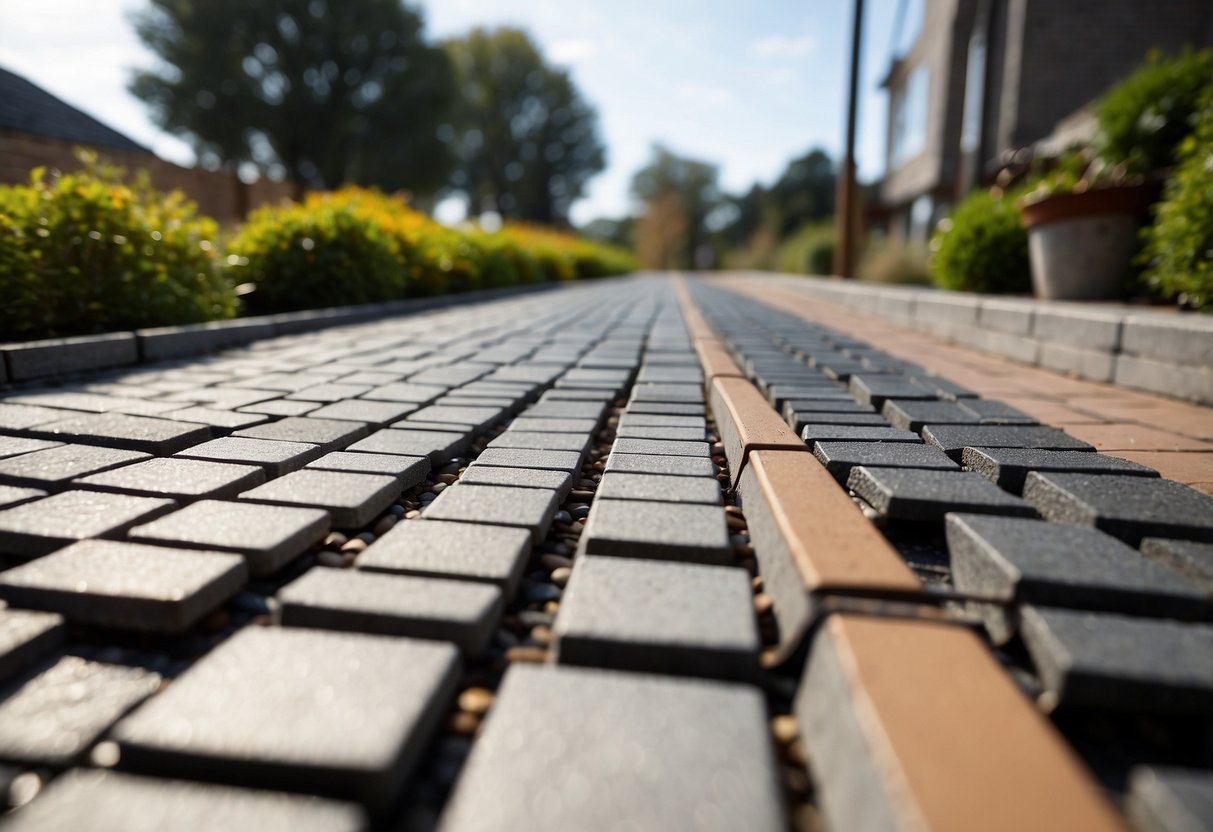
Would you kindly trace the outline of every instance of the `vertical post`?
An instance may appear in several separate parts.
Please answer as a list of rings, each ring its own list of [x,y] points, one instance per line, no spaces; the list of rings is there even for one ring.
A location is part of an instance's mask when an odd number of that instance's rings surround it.
[[[844,277],[853,277],[856,251],[856,227],[855,216],[857,209],[856,169],[854,151],[857,115],[858,83],[863,13],[863,0],[855,0],[850,64],[847,121],[844,154],[839,166],[836,187],[835,223],[837,244],[835,248],[834,273]]]

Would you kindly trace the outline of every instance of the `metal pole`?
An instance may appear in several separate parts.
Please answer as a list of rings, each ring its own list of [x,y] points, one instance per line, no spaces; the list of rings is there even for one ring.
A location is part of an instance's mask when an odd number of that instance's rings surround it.
[[[863,0],[855,0],[850,65],[847,122],[844,155],[839,166],[837,182],[835,223],[837,244],[835,249],[834,270],[838,276],[853,277],[856,251],[856,231],[855,214],[858,207],[856,199],[857,191],[855,179],[856,171],[854,152],[858,99],[858,83],[863,12]]]

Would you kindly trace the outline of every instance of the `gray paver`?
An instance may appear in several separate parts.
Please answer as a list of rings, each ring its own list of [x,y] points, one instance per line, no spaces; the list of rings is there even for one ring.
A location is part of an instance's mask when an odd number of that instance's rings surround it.
[[[459,480],[463,485],[489,485],[519,487],[545,489],[556,493],[558,502],[564,502],[572,486],[572,477],[567,472],[559,471],[524,468],[499,467],[486,465],[472,465],[467,468]]]
[[[171,401],[148,401],[140,398],[82,392],[74,392],[70,390],[35,391],[7,397],[5,402],[92,413],[114,413],[153,414],[178,409],[182,406]]]
[[[262,414],[273,416],[300,416],[318,409],[323,405],[315,402],[290,401],[282,399],[276,399],[237,408],[235,412]]]
[[[958,471],[960,467],[939,449],[919,443],[848,442],[820,441],[813,444],[813,452],[816,457],[839,482],[845,485],[852,469],[857,466],[893,468],[909,468]]]
[[[55,614],[6,608],[0,608],[0,681],[4,681],[59,645],[63,641],[66,630],[64,619]]]
[[[80,488],[145,496],[162,496],[183,499],[213,498],[218,499],[232,497],[265,481],[265,471],[259,466],[175,458],[155,458],[77,479],[72,484]]]
[[[685,427],[629,426],[619,426],[615,433],[618,438],[629,438],[659,440],[692,441],[704,441],[707,433],[703,428]]]
[[[720,505],[722,500],[720,485],[714,478],[622,473],[613,471],[604,474],[596,493],[596,499],[616,499],[678,503]]]
[[[382,453],[409,456],[425,456],[435,465],[443,463],[463,451],[470,443],[471,435],[463,433],[433,430],[407,430],[395,428],[390,428],[374,432],[369,436],[350,445],[347,450],[354,452]]]
[[[172,500],[75,490],[71,490],[0,511],[0,553],[18,558],[36,557],[78,540],[96,537],[110,537],[120,534],[135,524],[166,512],[176,505]]]
[[[754,615],[751,584],[745,571],[729,567],[623,558],[584,556],[577,560],[557,618],[554,631],[557,662],[665,674],[677,674],[748,681],[755,678],[760,641]]]
[[[216,501],[200,501],[159,519],[131,529],[129,537],[136,541],[241,553],[245,556],[251,575],[258,576],[272,574],[327,533],[330,527],[329,514],[319,509],[273,506],[248,503]]]
[[[72,623],[129,630],[175,633],[182,632],[237,593],[248,579],[245,564],[238,555],[175,549],[104,540],[86,540],[0,573],[0,596],[13,605],[59,613]]]
[[[395,477],[402,490],[410,488],[422,482],[431,468],[427,457],[349,452],[334,452],[325,455],[309,463],[305,468],[310,469],[372,474],[381,474]]]
[[[0,485],[0,508],[6,508],[47,496],[47,492],[39,489],[7,485]]]
[[[61,445],[57,443],[51,448],[0,461],[0,482],[46,488],[61,485],[77,477],[111,469],[150,458],[147,453],[85,445]]]
[[[500,585],[506,597],[512,597],[531,551],[532,539],[528,530],[520,528],[434,520],[401,522],[369,546],[357,559],[357,568],[370,571],[485,581]]]
[[[529,529],[536,544],[546,536],[557,508],[556,493],[540,489],[457,484],[445,490],[422,513],[426,519],[456,521],[521,527]]]
[[[278,592],[281,609],[281,623],[285,626],[338,630],[446,641],[456,644],[466,658],[474,659],[483,652],[493,635],[504,608],[504,600],[500,588],[487,583],[339,569],[314,568]]]
[[[92,832],[163,832],[168,829],[189,829],[195,832],[228,832],[239,828],[264,832],[357,832],[365,827],[361,811],[355,806],[312,797],[140,777],[108,771],[77,769],[58,777],[39,795],[38,799],[7,819],[7,827],[14,832],[53,832],[88,829]]]
[[[631,390],[630,402],[673,403],[702,403],[704,399],[704,390],[700,384],[636,384]]]
[[[74,414],[61,410],[33,405],[8,403],[8,401],[0,401],[0,430],[17,431],[37,425],[56,421]]]
[[[287,474],[282,477],[246,491],[239,496],[241,500],[272,505],[322,508],[331,514],[333,525],[342,528],[357,529],[371,522],[399,497],[402,489],[394,476],[305,469]]]
[[[180,458],[259,465],[265,469],[269,477],[277,477],[300,468],[324,453],[319,446],[306,443],[247,438],[234,436],[220,438],[198,445],[178,454]]]
[[[325,383],[307,387],[287,395],[287,400],[296,400],[326,402],[336,402],[357,397],[366,393],[372,389],[372,385],[362,385],[339,383]]]
[[[319,446],[324,453],[343,449],[349,444],[366,436],[369,431],[365,424],[339,420],[314,418],[309,415],[304,417],[288,417],[275,422],[239,431],[233,435],[237,437],[313,444]]]
[[[619,420],[619,427],[673,427],[698,428],[706,431],[706,418],[695,416],[671,416],[625,413]]]
[[[810,446],[817,442],[857,442],[921,444],[922,440],[917,434],[910,431],[891,427],[866,426],[826,425],[809,424],[803,427],[799,436]]]
[[[0,460],[60,446],[61,442],[10,436],[0,436]]]
[[[184,422],[190,422],[207,425],[220,431],[234,430],[257,425],[268,421],[269,415],[199,407],[191,407],[166,412],[163,418]]]
[[[1062,451],[1094,451],[1093,447],[1087,443],[1070,436],[1059,429],[1045,426],[1023,426],[1017,425],[993,426],[929,425],[922,429],[922,437],[926,442],[942,449],[953,458],[960,461],[964,447],[999,448],[1017,448]]]
[[[82,415],[30,428],[28,433],[39,438],[105,446],[146,452],[158,455],[167,455],[207,440],[211,435],[210,428],[204,425],[116,413]]]
[[[458,674],[458,653],[452,645],[411,639],[286,628],[245,628],[208,654],[169,687],[115,727],[113,735],[120,745],[124,766],[165,776],[192,777],[351,796],[376,805],[386,802],[408,775],[453,696]]]
[[[633,400],[628,403],[626,412],[630,414],[701,416],[706,414],[706,405],[696,402],[681,402],[677,403],[663,402],[639,401]]]
[[[561,419],[523,416],[513,420],[510,424],[511,430],[532,432],[536,431],[545,432],[579,434],[588,435],[594,432],[597,422],[592,419]]]
[[[232,409],[269,400],[281,398],[283,395],[282,391],[233,388],[228,387],[201,387],[174,393],[166,397],[169,401],[188,402],[200,404],[207,404],[220,409]]]
[[[608,458],[605,471],[613,472],[661,475],[708,477],[716,477],[716,467],[709,458],[685,456],[655,456],[644,454],[631,454],[612,451]]]
[[[710,447],[706,441],[684,441],[623,438],[615,440],[611,453],[662,456],[708,457]]]
[[[408,383],[393,383],[377,387],[362,395],[363,399],[410,403],[420,406],[431,402],[444,395],[448,391],[446,387]]]
[[[1213,828],[1213,771],[1159,766],[1137,766],[1131,772],[1126,803],[1127,813],[1134,823],[1134,828],[1151,832],[1202,832]]]
[[[1213,626],[1030,606],[1024,606],[1020,612],[1020,632],[1048,694],[1057,704],[1084,707],[1128,708],[1137,711],[1153,711],[1206,713],[1213,704],[1213,663],[1207,660],[1213,653]]]
[[[580,553],[695,562],[728,566],[732,562],[724,512],[718,507],[701,505],[663,504],[622,500],[603,500],[594,502],[579,544]]]
[[[1160,538],[1149,538],[1142,541],[1140,548],[1143,553],[1181,574],[1213,596],[1213,543],[1201,543]]]
[[[592,437],[587,434],[550,433],[531,431],[519,431],[508,429],[489,442],[488,447],[561,451],[577,452],[582,458],[588,450]]]
[[[415,410],[415,405],[373,401],[362,399],[333,402],[308,413],[308,418],[322,418],[332,420],[358,422],[378,427],[383,427],[399,421]]]
[[[23,682],[0,703],[0,757],[31,763],[64,766],[73,762],[128,710],[155,692],[161,683],[159,675],[142,669],[95,662],[75,656],[65,656],[48,668]]]
[[[1158,477],[1158,472],[1143,465],[1116,457],[1082,451],[1059,451],[1013,448],[967,448],[963,450],[961,460],[967,468],[981,474],[999,486],[1013,493],[1021,494],[1028,473],[1034,471],[1068,473],[1103,474],[1149,477]]]
[[[1020,498],[1006,493],[976,473],[916,469],[857,466],[851,470],[846,486],[865,500],[882,515],[897,519],[934,522],[941,520],[947,512],[965,512],[1033,517],[1036,513],[1032,505]]]
[[[476,459],[472,467],[484,466],[530,468],[544,470],[564,471],[573,474],[581,468],[581,455],[575,452],[563,451],[552,451],[504,448],[487,448]]]
[[[1023,494],[1047,519],[1096,527],[1135,545],[1144,537],[1166,537],[1213,542],[1213,498],[1196,490],[1169,480],[1129,476],[1043,473],[1028,474]]]
[[[1210,600],[1198,587],[1116,539],[1091,528],[1026,519],[950,514],[945,521],[953,582],[958,590],[1004,601],[1182,619],[1199,619],[1210,610]],[[991,607],[986,621],[996,641],[1003,642],[1014,632],[1015,618]]]
[[[440,821],[439,832],[486,832],[516,828],[540,832],[606,832],[623,828],[654,830],[696,828],[769,832],[785,829],[764,701],[756,689],[746,685],[576,668],[513,665],[507,673],[487,721]],[[519,737],[542,742],[547,754],[519,754]],[[536,800],[536,794],[551,795],[552,799]]]

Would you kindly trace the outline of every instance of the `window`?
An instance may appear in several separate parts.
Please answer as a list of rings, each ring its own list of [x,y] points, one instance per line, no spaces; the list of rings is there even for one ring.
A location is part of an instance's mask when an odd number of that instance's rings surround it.
[[[972,35],[969,46],[961,140],[961,149],[963,153],[970,153],[978,148],[981,132],[982,104],[986,59],[986,39],[983,31],[979,30]]]
[[[892,125],[889,152],[889,168],[895,168],[922,151],[926,143],[929,101],[930,73],[925,63],[911,69],[903,88],[894,93],[892,112]]]

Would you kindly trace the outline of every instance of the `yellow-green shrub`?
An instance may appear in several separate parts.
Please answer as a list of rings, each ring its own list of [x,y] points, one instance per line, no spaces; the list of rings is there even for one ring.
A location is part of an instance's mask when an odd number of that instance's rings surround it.
[[[98,165],[93,157],[85,157],[86,169],[65,175],[34,169],[27,185],[0,186],[0,338],[35,338],[197,322],[235,316],[238,298],[219,270],[215,242],[219,230],[213,220],[198,215],[194,204],[176,192],[166,195],[153,190],[144,175],[127,184],[122,169]]]

